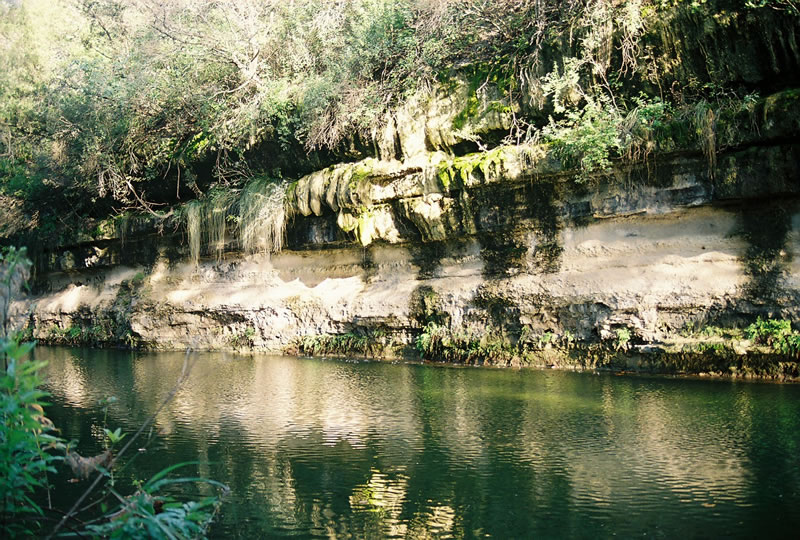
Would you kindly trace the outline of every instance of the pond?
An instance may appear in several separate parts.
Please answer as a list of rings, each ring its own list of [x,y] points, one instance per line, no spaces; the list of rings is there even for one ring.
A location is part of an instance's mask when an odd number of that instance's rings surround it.
[[[283,537],[488,537],[499,538],[554,537],[589,538],[644,536],[654,538],[761,537],[797,537],[800,526],[800,385],[527,370],[465,368],[289,357],[196,353],[188,380],[156,418],[150,439],[142,439],[133,464],[118,473],[119,490],[176,462],[199,461],[192,472],[224,482],[232,488],[209,535],[228,538]],[[101,449],[103,412],[97,401],[113,394],[117,399],[108,412],[107,426],[132,433],[156,410],[179,376],[185,355],[39,347],[34,356],[48,361],[46,389],[53,394],[48,412],[65,438],[79,440],[78,449],[88,455]],[[86,484],[66,484],[55,496],[72,501]]]

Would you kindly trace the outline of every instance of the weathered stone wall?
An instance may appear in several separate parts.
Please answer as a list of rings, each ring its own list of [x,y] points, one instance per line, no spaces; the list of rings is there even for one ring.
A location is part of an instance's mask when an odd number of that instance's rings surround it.
[[[380,200],[398,234],[394,239],[377,236],[365,247],[340,231],[332,207],[299,214],[289,229],[289,248],[268,258],[229,251],[222,260],[204,259],[198,268],[188,262],[181,233],[157,235],[106,241],[106,264],[97,264],[97,252],[89,244],[70,248],[72,269],[48,274],[46,292],[29,300],[33,335],[42,341],[132,345],[152,348],[249,349],[298,352],[304,337],[351,334],[379,343],[370,354],[414,356],[413,341],[431,319],[457,334],[512,343],[550,334],[555,342],[568,335],[572,345],[612,344],[620,328],[632,335],[614,366],[663,368],[662,354],[685,351],[687,325],[745,325],[759,316],[800,320],[800,269],[794,255],[800,248],[800,205],[793,199],[800,191],[800,145],[778,144],[743,148],[720,155],[714,179],[709,179],[703,156],[679,156],[637,169],[618,171],[619,177],[577,186],[567,175],[522,175],[460,186],[460,192],[410,192]],[[546,365],[569,365],[545,350],[539,359]],[[406,208],[428,206],[416,223]]]
[[[473,362],[472,347],[482,350],[474,361],[493,363],[663,368],[667,365],[709,366],[696,360],[698,349],[686,329],[710,324],[739,329],[759,317],[800,320],[799,274],[796,261],[800,218],[800,92],[788,89],[763,99],[748,110],[715,117],[713,145],[705,149],[679,125],[663,134],[658,146],[641,159],[617,162],[611,172],[585,177],[567,169],[549,145],[507,145],[459,155],[452,148],[463,143],[453,132],[452,120],[464,103],[463,88],[456,87],[409,108],[407,117],[388,120],[380,157],[335,165],[298,179],[289,189],[285,205],[288,221],[284,251],[268,256],[243,254],[234,230],[228,231],[226,249],[209,249],[197,266],[190,261],[186,228],[179,222],[138,218],[49,251],[37,261],[37,294],[24,304],[31,335],[45,342],[160,348],[241,349],[300,352],[338,352],[387,356],[415,356],[414,341],[424,331],[446,332],[445,341],[460,341],[468,350],[448,359]],[[487,108],[470,118],[472,133],[507,129],[508,118]],[[753,343],[725,343],[725,354],[739,355],[737,369],[746,368],[741,359],[749,353],[763,354]],[[793,375],[797,362],[770,374]]]

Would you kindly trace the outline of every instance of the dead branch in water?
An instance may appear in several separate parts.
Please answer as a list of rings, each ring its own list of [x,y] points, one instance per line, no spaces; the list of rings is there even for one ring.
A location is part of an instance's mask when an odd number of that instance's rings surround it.
[[[81,456],[75,452],[69,452],[65,459],[66,464],[69,465],[76,477],[82,480],[88,479],[92,472],[101,468],[109,468],[113,460],[113,456],[110,450],[107,450],[98,455],[90,457],[85,457]]]

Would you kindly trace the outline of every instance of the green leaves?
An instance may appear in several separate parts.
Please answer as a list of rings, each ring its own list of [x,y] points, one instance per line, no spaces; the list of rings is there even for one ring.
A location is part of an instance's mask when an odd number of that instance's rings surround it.
[[[0,418],[2,425],[0,432],[0,536],[28,535],[37,525],[37,520],[25,521],[10,519],[21,514],[42,514],[42,509],[29,497],[33,492],[47,486],[47,473],[53,471],[52,464],[60,459],[46,450],[63,448],[62,441],[49,433],[52,429],[52,423],[44,416],[43,407],[47,393],[37,389],[40,382],[38,374],[46,363],[20,360],[34,347],[32,343],[20,344],[13,341],[2,340],[0,348],[8,357],[6,369],[0,373]]]
[[[208,526],[220,507],[221,499],[230,490],[224,484],[208,479],[196,477],[186,477],[170,478],[170,474],[179,469],[199,464],[199,462],[183,462],[166,468],[156,474],[135,493],[127,497],[114,493],[120,504],[109,511],[102,522],[87,526],[87,532],[92,535],[113,538],[159,538],[178,539],[203,537]],[[179,501],[175,496],[161,494],[164,488],[173,487],[180,484],[204,484],[216,488],[221,496],[204,497],[198,500]]]
[[[118,428],[115,430],[113,432],[106,428],[103,429],[103,430],[106,437],[112,445],[116,444],[124,438],[125,434],[121,433],[121,428]]]
[[[775,351],[781,354],[796,358],[800,355],[800,333],[793,331],[791,325],[791,321],[783,319],[763,319],[759,316],[757,321],[745,328],[744,333],[747,338],[758,344],[770,346]]]
[[[12,358],[20,359],[24,357],[32,351],[35,345],[33,342],[22,343],[18,343],[12,340],[4,341],[0,347],[1,352]],[[28,362],[21,366],[20,371],[24,374],[35,374],[37,370],[44,366],[44,363],[36,363]],[[10,375],[14,375],[13,370],[17,369],[15,365],[9,365],[8,370]]]
[[[624,351],[628,349],[631,338],[631,334],[630,330],[626,327],[622,327],[615,330],[614,349],[618,351],[623,350]]]
[[[183,503],[175,502],[172,498],[154,497],[142,491],[123,499],[120,506],[113,515],[118,516],[103,523],[88,526],[87,531],[90,535],[115,539],[148,539],[152,538],[183,539],[202,537],[208,525],[218,508],[218,500],[212,497]]]
[[[557,155],[566,166],[577,167],[580,172],[579,181],[585,181],[591,173],[602,172],[610,168],[612,157],[618,156],[625,143],[618,129],[622,123],[622,118],[620,113],[605,96],[594,98],[587,96],[586,105],[581,109],[567,109],[563,118],[556,121],[551,116],[549,125],[542,130],[545,141],[551,143]]]
[[[155,475],[134,494],[124,497],[114,491],[114,479],[111,467],[125,451],[125,446],[113,454],[109,447],[117,444],[126,437],[119,426],[113,431],[105,427],[109,408],[118,400],[112,396],[101,399],[99,403],[104,412],[103,431],[107,442],[105,452],[97,456],[86,458],[67,448],[63,440],[51,433],[55,428],[44,412],[46,393],[39,388],[41,383],[39,374],[47,363],[26,358],[34,348],[34,343],[20,343],[16,340],[0,336],[0,354],[5,360],[0,376],[0,516],[0,537],[38,537],[44,534],[52,523],[46,511],[36,502],[41,500],[41,490],[50,488],[47,475],[55,472],[54,463],[63,461],[69,464],[76,476],[89,477],[78,472],[84,469],[88,472],[101,471],[106,481],[106,494],[99,499],[101,507],[107,512],[107,500],[111,494],[120,502],[119,506],[99,521],[95,520],[78,535],[118,538],[192,538],[203,536],[206,528],[220,507],[222,497],[216,496],[198,498],[185,495],[186,501],[178,501],[176,493],[187,493],[186,485],[203,485],[213,487],[223,495],[229,489],[219,482],[194,476],[170,478],[169,474],[194,462],[174,465]],[[24,277],[29,263],[25,249],[8,248],[0,253],[0,280],[6,301],[11,299],[14,287]],[[57,526],[53,533],[71,517],[75,518],[76,504]],[[98,476],[82,497],[87,496],[102,477]],[[170,488],[170,496],[160,495],[159,490]],[[2,314],[5,331],[6,312],[4,307]]]
[[[0,537],[40,536],[51,523],[38,519],[46,513],[35,501],[34,493],[49,487],[46,474],[55,472],[54,464],[65,459],[50,452],[66,452],[64,441],[50,433],[53,429],[52,423],[44,416],[44,399],[48,394],[38,388],[40,384],[39,374],[46,363],[21,360],[21,356],[29,353],[34,345],[30,343],[23,344],[2,340],[0,350],[9,355],[8,366],[0,375],[0,417],[2,424],[0,431]],[[195,476],[170,477],[176,470],[200,464],[196,462],[186,462],[170,466],[150,478],[138,491],[126,497],[114,491],[113,478],[107,493],[120,503],[111,508],[103,501],[105,516],[95,520],[82,531],[81,535],[115,538],[154,538],[183,539],[203,537],[208,526],[220,508],[222,496],[228,492],[228,487],[217,481]],[[216,490],[216,496],[192,496],[186,486],[208,486]],[[120,427],[114,430],[103,428],[104,435],[112,445],[119,443],[125,436]],[[100,404],[106,409],[117,400],[112,396],[101,400]],[[162,494],[167,489],[170,495]]]

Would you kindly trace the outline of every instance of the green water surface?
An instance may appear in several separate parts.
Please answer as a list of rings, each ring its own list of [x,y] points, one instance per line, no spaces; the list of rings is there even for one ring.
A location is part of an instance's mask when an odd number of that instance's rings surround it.
[[[209,535],[222,538],[318,537],[353,538],[479,538],[800,538],[800,389],[799,385],[640,377],[549,371],[477,369],[283,357],[197,353],[189,379],[157,418],[150,438],[136,444],[134,463],[117,474],[119,491],[175,462],[202,461],[190,471],[228,484],[231,490]],[[78,440],[78,449],[86,456],[101,449],[103,414],[97,400],[113,394],[119,400],[110,407],[108,425],[132,433],[157,407],[179,377],[184,355],[41,347],[34,354],[48,361],[47,388],[52,394],[49,414],[65,438]],[[83,486],[67,483],[55,492],[62,502],[73,500]]]

